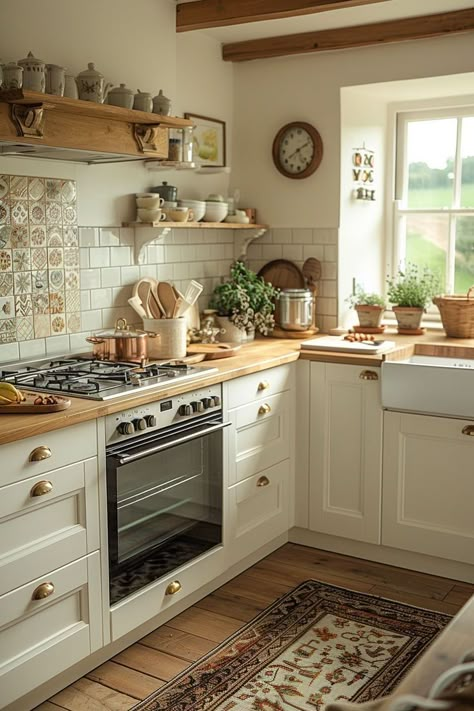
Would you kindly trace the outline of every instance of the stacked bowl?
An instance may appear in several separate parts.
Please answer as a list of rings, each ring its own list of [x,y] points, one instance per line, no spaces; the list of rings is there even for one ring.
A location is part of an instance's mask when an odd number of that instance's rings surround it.
[[[193,221],[197,222],[201,220],[204,216],[206,211],[206,204],[204,201],[196,200],[184,199],[180,199],[178,203],[180,207],[186,207],[193,212]]]
[[[222,222],[228,214],[228,205],[225,201],[211,200],[207,200],[205,203],[205,213],[203,219],[204,222]]]

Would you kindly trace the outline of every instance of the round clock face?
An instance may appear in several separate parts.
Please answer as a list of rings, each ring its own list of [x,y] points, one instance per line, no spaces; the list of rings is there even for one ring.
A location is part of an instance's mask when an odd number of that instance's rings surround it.
[[[273,147],[273,160],[278,170],[284,175],[290,178],[305,178],[315,172],[322,160],[322,140],[317,130],[308,123],[300,122],[293,122],[281,128],[274,140]]]

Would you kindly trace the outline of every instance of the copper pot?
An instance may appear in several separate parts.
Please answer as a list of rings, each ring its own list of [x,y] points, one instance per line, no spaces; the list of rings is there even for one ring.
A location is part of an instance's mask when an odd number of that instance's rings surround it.
[[[147,344],[148,336],[146,332],[132,329],[128,325],[125,319],[122,318],[117,320],[114,329],[99,332],[91,336],[86,338],[87,342],[93,344],[93,354],[96,359],[105,360],[136,362],[140,363],[147,359]]]

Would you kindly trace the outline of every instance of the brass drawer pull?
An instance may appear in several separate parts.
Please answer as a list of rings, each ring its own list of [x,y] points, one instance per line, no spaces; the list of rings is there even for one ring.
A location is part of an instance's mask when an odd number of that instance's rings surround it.
[[[259,415],[263,415],[267,414],[271,412],[271,406],[266,403],[265,403],[259,407],[258,412]]]
[[[55,590],[55,588],[52,582],[45,582],[38,586],[34,591],[32,595],[32,600],[41,600],[46,598],[53,594]]]
[[[262,391],[270,388],[270,384],[268,381],[264,380],[264,381],[259,382],[258,387],[258,391]]]
[[[261,476],[257,481],[256,487],[264,487],[269,485],[270,484],[270,480],[265,476]]]
[[[470,436],[474,436],[474,425],[466,425],[462,430],[462,434]]]
[[[182,587],[181,583],[180,582],[176,580],[177,581],[172,581],[167,587],[165,593],[167,595],[173,595],[181,591]]]
[[[360,373],[359,378],[363,380],[367,380],[374,381],[378,380],[379,378],[378,374],[374,371],[369,370],[365,370]]]
[[[30,492],[30,497],[38,497],[49,493],[53,490],[53,485],[51,481],[43,480],[36,483],[32,488]]]
[[[30,453],[29,458],[29,462],[36,462],[44,460],[51,457],[52,453],[49,447],[43,445],[36,448]]]

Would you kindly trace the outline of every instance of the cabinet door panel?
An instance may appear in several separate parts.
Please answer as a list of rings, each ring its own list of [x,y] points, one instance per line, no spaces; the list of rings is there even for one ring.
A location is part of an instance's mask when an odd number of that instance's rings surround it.
[[[466,421],[443,418],[387,412],[384,417],[384,482],[382,543],[386,545],[469,563],[474,563],[474,519],[472,513],[472,503],[474,496],[474,442],[472,438],[461,433]]]
[[[310,528],[316,531],[373,543],[380,543],[381,450],[382,438],[382,413],[380,401],[380,384],[378,379],[363,379],[367,371],[357,366],[311,363],[310,463]],[[372,377],[378,377],[378,368],[371,369]]]
[[[247,403],[254,402],[259,402],[276,393],[290,389],[293,383],[293,370],[290,364],[286,364],[255,373],[230,381],[228,385],[228,408],[234,408]]]

